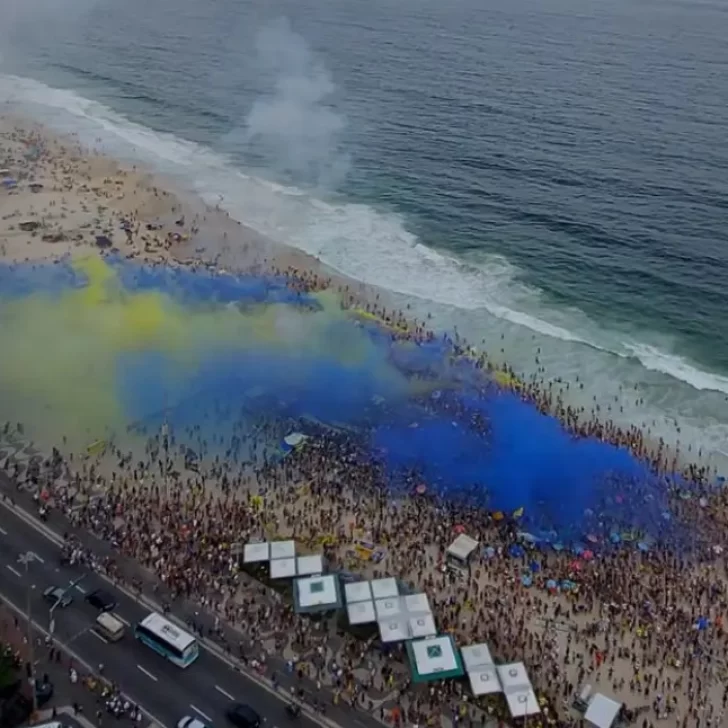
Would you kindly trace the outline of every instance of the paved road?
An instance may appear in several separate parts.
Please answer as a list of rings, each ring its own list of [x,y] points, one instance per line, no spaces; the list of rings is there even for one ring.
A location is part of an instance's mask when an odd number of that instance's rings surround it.
[[[94,669],[103,663],[105,676],[116,683],[132,700],[145,707],[153,718],[167,728],[172,728],[182,715],[196,715],[218,726],[225,726],[224,710],[231,699],[246,702],[264,717],[269,728],[283,726],[290,721],[284,710],[284,702],[275,694],[269,692],[208,651],[202,649],[199,659],[186,670],[180,669],[134,639],[131,628],[122,640],[116,643],[106,643],[91,629],[97,612],[83,601],[84,594],[99,587],[114,594],[118,604],[115,614],[130,627],[145,617],[149,610],[96,574],[85,569],[59,565],[59,547],[5,507],[0,507],[0,595],[23,611],[29,586],[32,618],[42,628],[49,630],[49,606],[41,595],[47,586],[65,586],[83,574],[85,579],[74,589],[74,601],[69,607],[55,611],[55,638]],[[26,574],[24,566],[18,562],[19,554],[29,551],[36,555]],[[312,728],[317,724],[302,716],[295,724]]]

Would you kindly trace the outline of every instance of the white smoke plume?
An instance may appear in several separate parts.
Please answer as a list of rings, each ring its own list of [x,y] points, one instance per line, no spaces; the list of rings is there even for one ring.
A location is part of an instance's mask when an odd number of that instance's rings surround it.
[[[316,58],[303,38],[292,30],[287,20],[280,20],[260,31],[256,40],[257,59],[261,72],[273,80],[273,89],[255,101],[246,120],[245,142],[258,153],[262,154],[275,171],[291,176],[296,180],[331,188],[341,182],[347,171],[349,162],[348,156],[340,150],[341,137],[346,125],[344,117],[329,105],[335,88],[331,75],[323,64]]]

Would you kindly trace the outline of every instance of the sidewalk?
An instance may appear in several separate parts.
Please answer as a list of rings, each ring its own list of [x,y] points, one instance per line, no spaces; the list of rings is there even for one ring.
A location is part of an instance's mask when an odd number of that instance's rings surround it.
[[[37,715],[37,719],[31,723],[29,728],[39,727],[48,722],[56,720],[61,722],[64,728],[103,728],[103,724],[92,723],[83,713],[77,713],[74,709],[72,705],[64,705],[55,709],[51,709],[39,711]],[[156,724],[150,723],[147,728],[156,728]]]

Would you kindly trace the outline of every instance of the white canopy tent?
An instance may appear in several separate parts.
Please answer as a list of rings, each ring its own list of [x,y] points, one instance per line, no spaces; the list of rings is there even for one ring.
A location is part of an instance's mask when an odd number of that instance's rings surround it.
[[[591,699],[585,714],[585,719],[589,724],[595,728],[611,728],[619,714],[622,704],[600,693],[596,693]]]
[[[541,712],[538,700],[533,689],[524,662],[516,662],[497,666],[496,671],[512,717],[521,718]]]
[[[446,564],[455,569],[466,569],[472,556],[477,550],[480,542],[461,532],[446,550]]]

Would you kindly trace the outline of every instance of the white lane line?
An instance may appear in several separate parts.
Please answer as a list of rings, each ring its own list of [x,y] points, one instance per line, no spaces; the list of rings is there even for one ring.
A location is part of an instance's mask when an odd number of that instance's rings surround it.
[[[212,722],[212,719],[208,716],[202,711],[194,705],[190,704],[190,708],[197,713],[203,718],[210,723]]]
[[[215,684],[215,689],[229,699],[229,700],[234,701],[235,699],[232,695],[219,686]]]
[[[40,563],[44,564],[45,562],[45,560],[41,557],[33,552],[29,552],[32,554],[33,559],[38,561]]]
[[[152,674],[144,668],[141,666],[137,664],[137,668],[143,673],[151,679],[156,682],[158,679]]]
[[[113,618],[114,617],[127,626],[131,626],[129,622],[125,619],[116,613],[112,613]]]
[[[90,629],[92,630],[88,630],[91,634],[103,642],[107,644],[109,644],[108,640],[102,636],[102,635],[95,631],[96,630]]]
[[[8,532],[4,529],[0,527],[0,534],[7,536],[8,534]]]
[[[13,567],[9,565],[6,565],[6,568],[18,577],[22,579],[22,574]]]
[[[75,588],[76,590],[82,594],[86,594],[86,590],[82,587],[80,585],[76,585]]]

